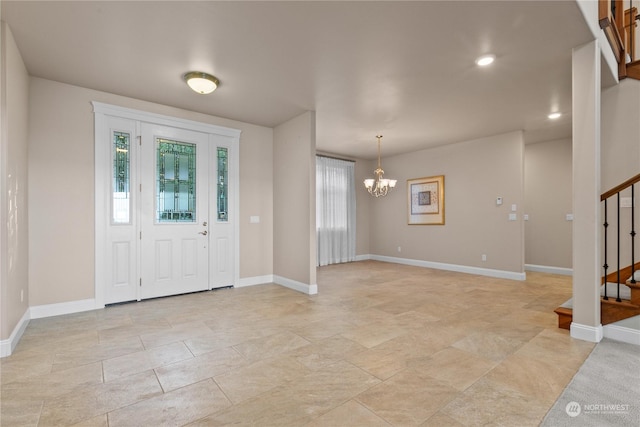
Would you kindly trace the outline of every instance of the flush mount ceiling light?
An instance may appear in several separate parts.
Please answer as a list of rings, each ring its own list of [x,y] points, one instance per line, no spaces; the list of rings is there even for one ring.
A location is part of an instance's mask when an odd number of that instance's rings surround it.
[[[487,54],[489,55],[484,55],[476,59],[475,63],[479,66],[483,66],[481,67],[487,66],[493,63],[496,57],[492,54]]]
[[[208,94],[214,91],[219,85],[219,80],[215,76],[202,72],[192,71],[184,74],[183,78],[190,88],[196,92],[200,94]]]
[[[561,113],[559,112],[553,112],[555,113],[550,113],[548,116],[548,118],[553,120],[561,117]]]

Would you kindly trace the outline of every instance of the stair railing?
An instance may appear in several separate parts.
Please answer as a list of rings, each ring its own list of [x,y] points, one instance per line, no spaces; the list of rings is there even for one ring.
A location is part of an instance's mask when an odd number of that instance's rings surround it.
[[[640,173],[601,195],[601,200],[604,204],[604,267],[604,293],[603,297],[606,301],[609,299],[607,283],[608,257],[608,229],[610,224],[608,222],[608,200],[615,197],[616,201],[616,212],[617,216],[616,233],[616,252],[617,290],[616,301],[621,303],[620,292],[620,281],[621,262],[620,258],[621,246],[621,238],[620,234],[621,230],[620,218],[621,204],[621,192],[629,188],[631,192],[631,222],[630,226],[631,246],[631,283],[636,283],[635,276],[635,238],[636,234],[635,227],[635,186],[640,180]]]
[[[627,77],[633,77],[638,79],[638,67],[636,51],[638,47],[635,44],[635,32],[640,15],[636,6],[634,6],[634,0],[629,0],[629,9],[623,10],[627,2],[623,0],[598,0],[599,4],[598,18],[600,27],[604,32],[605,36],[611,47],[618,64],[618,73],[619,79],[623,79]]]

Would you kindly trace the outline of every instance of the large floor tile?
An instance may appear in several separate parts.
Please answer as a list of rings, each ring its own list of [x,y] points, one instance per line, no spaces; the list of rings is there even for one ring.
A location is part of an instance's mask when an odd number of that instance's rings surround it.
[[[494,361],[499,362],[515,352],[518,349],[524,345],[523,341],[518,340],[500,335],[490,332],[476,332],[454,343],[453,347],[469,352]]]
[[[137,427],[141,425],[170,427],[184,425],[231,406],[231,403],[212,380],[208,379],[140,402],[114,411],[108,414],[109,427],[123,427],[128,426]]]
[[[500,384],[507,388],[514,390],[549,405],[553,404],[562,391],[572,378],[575,372],[571,370],[543,361],[514,354],[506,359],[485,376],[489,380]]]
[[[548,410],[548,406],[532,398],[505,388],[485,380],[481,379],[456,397],[442,409],[442,413],[464,425],[471,426],[498,426],[511,427],[515,426],[524,427],[533,427],[538,425]]]
[[[104,414],[122,407],[142,401],[162,394],[163,392],[152,370],[142,373],[101,384],[82,388],[50,400],[45,401],[40,420],[40,426],[56,426],[71,425]]]
[[[296,334],[286,331],[260,338],[250,340],[234,346],[239,353],[249,361],[256,361],[262,359],[269,358],[310,344],[311,343]]]
[[[275,426],[300,426],[340,405],[379,382],[376,378],[346,362],[339,362],[302,377],[286,386],[281,386],[199,421],[197,425],[201,426],[222,425]]]
[[[488,359],[476,355],[453,347],[449,347],[426,358],[420,359],[411,365],[416,370],[441,381],[458,390],[463,391],[494,368],[497,363]]]
[[[336,408],[317,418],[306,426],[309,427],[324,427],[347,426],[387,427],[390,427],[391,425],[362,405],[354,400],[351,400],[346,403]]]
[[[339,335],[320,340],[308,345],[300,347],[287,353],[299,363],[311,370],[317,370],[323,367],[348,358],[353,355],[356,355],[368,349],[358,343]]]
[[[104,381],[110,381],[116,378],[127,376],[184,360],[189,359],[194,357],[182,341],[164,346],[156,347],[142,351],[138,351],[109,359],[103,361]]]
[[[356,399],[377,415],[394,425],[405,426],[418,425],[424,422],[457,395],[458,391],[445,383],[435,379],[415,369],[410,369],[402,372],[359,395]]]
[[[2,398],[8,397],[12,399],[35,400],[49,399],[72,392],[76,392],[80,390],[84,387],[103,383],[102,368],[101,363],[94,363],[60,371],[54,372],[49,374],[29,377],[9,383],[2,383]]]
[[[240,367],[223,374],[218,375],[213,378],[228,398],[234,403],[238,403],[261,394],[281,385],[289,383],[304,375],[309,373],[309,369],[300,363],[293,357],[287,358],[277,358],[258,361],[250,365]]]
[[[189,385],[220,374],[228,372],[233,368],[240,366],[247,363],[243,357],[232,348],[225,348],[168,365],[162,366],[155,369],[156,375],[165,392]]]

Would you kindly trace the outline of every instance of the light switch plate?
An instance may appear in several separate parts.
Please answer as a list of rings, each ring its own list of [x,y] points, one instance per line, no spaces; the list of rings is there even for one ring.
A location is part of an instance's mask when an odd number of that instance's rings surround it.
[[[250,223],[260,223],[260,217],[258,216],[250,216]]]
[[[517,219],[517,214],[513,213],[510,213],[509,216],[509,221],[516,221]]]

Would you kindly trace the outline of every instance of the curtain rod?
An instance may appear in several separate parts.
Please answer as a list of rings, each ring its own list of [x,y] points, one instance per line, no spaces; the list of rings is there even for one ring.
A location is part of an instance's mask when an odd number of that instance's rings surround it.
[[[322,154],[316,154],[317,157],[321,157],[326,158],[338,160],[355,163],[357,161],[348,159],[333,156]]]

